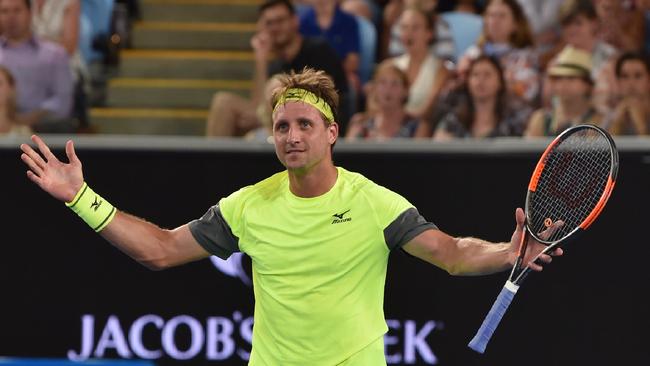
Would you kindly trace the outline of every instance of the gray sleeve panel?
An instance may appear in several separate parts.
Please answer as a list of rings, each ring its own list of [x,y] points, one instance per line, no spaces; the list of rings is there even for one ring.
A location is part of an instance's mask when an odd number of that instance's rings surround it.
[[[239,239],[232,232],[228,224],[223,217],[217,204],[208,210],[200,219],[194,220],[189,223],[189,229],[195,239],[206,251],[223,259],[227,259],[232,254],[239,251],[238,243]]]
[[[395,220],[384,229],[384,233],[385,241],[389,249],[392,250],[396,248],[400,248],[422,232],[431,229],[437,230],[437,226],[432,223],[427,221],[422,215],[420,215],[416,208],[409,208],[398,216]]]

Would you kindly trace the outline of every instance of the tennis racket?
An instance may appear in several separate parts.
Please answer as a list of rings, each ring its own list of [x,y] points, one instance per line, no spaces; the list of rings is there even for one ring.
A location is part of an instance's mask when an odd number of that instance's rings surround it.
[[[479,353],[483,353],[492,335],[513,299],[519,287],[531,270],[523,261],[530,236],[547,246],[534,260],[543,254],[549,254],[562,244],[573,239],[589,227],[602,211],[614,187],[618,169],[618,153],[612,137],[604,130],[592,125],[578,125],[566,130],[554,139],[545,150],[537,164],[529,183],[525,205],[525,220],[524,231],[516,260],[506,283],[473,339],[467,346]]]

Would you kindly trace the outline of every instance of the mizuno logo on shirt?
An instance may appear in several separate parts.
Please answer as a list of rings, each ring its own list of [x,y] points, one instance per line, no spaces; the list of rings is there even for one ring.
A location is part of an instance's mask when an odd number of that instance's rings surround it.
[[[344,217],[350,210],[349,208],[348,210],[338,214],[336,213],[332,215],[334,218],[334,219],[331,224],[336,224],[344,222],[348,222],[352,220],[352,218],[350,217],[344,218]]]

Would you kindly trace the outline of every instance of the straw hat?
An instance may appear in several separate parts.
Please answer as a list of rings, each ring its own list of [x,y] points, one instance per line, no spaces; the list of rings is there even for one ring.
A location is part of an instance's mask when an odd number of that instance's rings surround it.
[[[548,76],[560,76],[558,77],[566,76],[581,77],[590,79],[592,67],[592,57],[589,53],[567,45],[558,55],[555,61],[548,70]]]

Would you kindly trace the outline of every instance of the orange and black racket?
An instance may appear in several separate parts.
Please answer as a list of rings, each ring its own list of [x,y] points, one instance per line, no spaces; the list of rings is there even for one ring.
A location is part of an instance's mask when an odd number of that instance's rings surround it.
[[[506,283],[475,336],[469,343],[469,347],[479,353],[483,353],[492,335],[513,299],[519,287],[531,270],[523,261],[529,236],[548,246],[535,259],[544,254],[548,254],[589,227],[602,211],[614,187],[618,169],[618,153],[612,137],[601,128],[591,125],[578,125],[563,132],[552,141],[542,155],[534,171],[529,184],[525,205],[525,227],[517,258]]]

